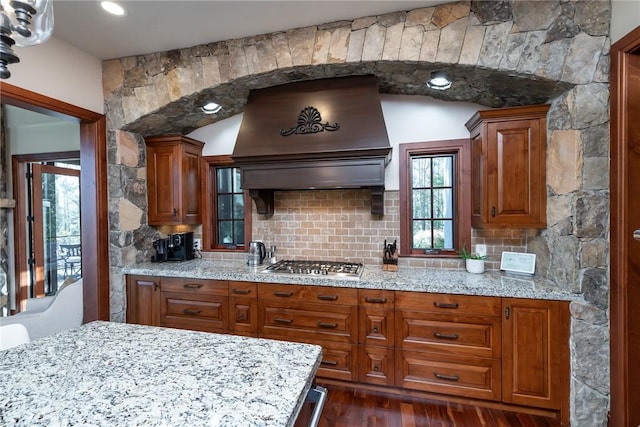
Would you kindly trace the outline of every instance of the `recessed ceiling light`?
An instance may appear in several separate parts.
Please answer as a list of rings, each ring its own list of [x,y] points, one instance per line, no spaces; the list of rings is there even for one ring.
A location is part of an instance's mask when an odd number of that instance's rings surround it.
[[[432,89],[439,90],[446,90],[452,86],[452,81],[448,77],[446,73],[442,71],[432,71],[430,80],[427,82],[427,86]]]
[[[214,114],[219,112],[222,108],[220,105],[214,102],[209,102],[200,108],[206,114]]]
[[[125,9],[118,4],[114,2],[110,1],[102,1],[101,3],[101,7],[106,11],[111,14],[121,16],[125,14]]]

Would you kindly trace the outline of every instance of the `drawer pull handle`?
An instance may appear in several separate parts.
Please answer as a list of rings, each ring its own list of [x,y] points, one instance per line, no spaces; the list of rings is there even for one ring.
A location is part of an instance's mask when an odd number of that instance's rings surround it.
[[[369,303],[382,304],[386,303],[387,302],[387,298],[379,298],[369,297],[365,297],[365,302]]]
[[[320,300],[331,301],[335,301],[339,298],[338,297],[337,295],[319,295],[316,297]]]
[[[438,338],[452,340],[457,340],[459,337],[458,333],[448,334],[444,334],[437,331],[434,331],[434,336]]]
[[[335,361],[322,360],[321,363],[323,365],[337,366],[339,364],[337,363],[339,362]]]
[[[293,292],[275,291],[274,291],[273,295],[280,297],[291,297],[293,294]]]
[[[233,290],[232,288],[232,293],[237,294],[245,295],[251,293],[251,290],[249,289],[238,289],[234,288]]]
[[[285,324],[291,324],[293,321],[293,319],[288,319],[275,317],[274,320],[274,322]]]
[[[204,285],[200,284],[187,283],[182,286],[187,289],[198,289],[202,287]]]
[[[433,306],[439,308],[446,308],[457,309],[459,305],[458,304],[457,302],[451,303],[440,303],[436,301],[434,301]]]
[[[321,328],[334,329],[338,327],[338,323],[327,323],[319,321],[317,322],[317,326]]]
[[[183,312],[183,314],[187,315],[196,316],[200,314],[201,312],[201,310],[184,309]]]
[[[459,379],[459,375],[455,374],[456,375],[449,375],[439,374],[439,373],[434,371],[433,374],[436,378],[444,380],[453,381],[458,381]]]

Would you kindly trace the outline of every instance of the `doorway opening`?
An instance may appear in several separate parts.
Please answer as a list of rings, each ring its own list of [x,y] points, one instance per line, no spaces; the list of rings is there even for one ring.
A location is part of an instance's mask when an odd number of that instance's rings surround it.
[[[27,229],[29,249],[27,262],[29,267],[29,289],[28,293],[31,298],[43,295],[53,295],[66,280],[80,278],[82,274],[81,249],[80,198],[80,171],[79,158],[66,160],[42,162],[30,162],[25,165],[26,170],[27,204]]]

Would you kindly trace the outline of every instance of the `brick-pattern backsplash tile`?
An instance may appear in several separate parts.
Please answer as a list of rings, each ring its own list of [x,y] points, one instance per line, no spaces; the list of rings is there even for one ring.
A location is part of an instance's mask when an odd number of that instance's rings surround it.
[[[389,242],[400,238],[399,191],[385,191],[384,216],[370,215],[370,192],[365,189],[347,190],[275,191],[275,213],[270,219],[258,214],[252,205],[252,240],[261,240],[267,245],[277,245],[277,259],[302,259],[347,260],[372,265],[381,265],[383,244],[385,239]],[[510,229],[472,229],[472,249],[477,244],[486,244],[489,258],[486,264],[486,270],[499,269],[502,251],[525,252],[528,237],[534,235],[530,230]],[[455,258],[414,258],[400,257],[398,265],[422,268],[464,269],[463,260]],[[203,253],[203,258],[227,260],[246,260],[246,254],[223,252]]]

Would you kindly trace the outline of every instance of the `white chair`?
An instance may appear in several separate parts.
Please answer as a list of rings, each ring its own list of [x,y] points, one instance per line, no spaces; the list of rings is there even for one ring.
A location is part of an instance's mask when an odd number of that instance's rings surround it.
[[[82,278],[74,282],[63,285],[54,296],[29,299],[26,304],[26,309],[16,315],[5,317],[0,317],[0,326],[12,324],[23,324],[28,331],[29,337],[34,340],[68,329],[81,326],[83,318]]]
[[[29,333],[24,325],[19,323],[14,323],[0,326],[0,351],[15,347],[22,344],[29,343],[30,341]]]

